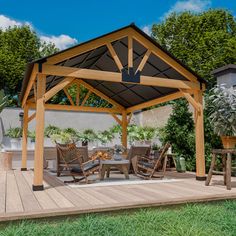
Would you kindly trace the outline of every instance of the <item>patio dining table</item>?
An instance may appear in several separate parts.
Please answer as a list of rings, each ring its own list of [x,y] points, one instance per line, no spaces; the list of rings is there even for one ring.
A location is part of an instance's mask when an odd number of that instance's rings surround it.
[[[114,154],[113,158],[109,160],[101,160],[100,163],[100,169],[99,174],[100,180],[104,180],[105,174],[106,172],[106,177],[109,178],[110,174],[110,170],[113,166],[114,167],[119,170],[124,174],[126,179],[129,179],[129,169],[130,161],[126,159],[125,158],[123,155],[119,154]]]

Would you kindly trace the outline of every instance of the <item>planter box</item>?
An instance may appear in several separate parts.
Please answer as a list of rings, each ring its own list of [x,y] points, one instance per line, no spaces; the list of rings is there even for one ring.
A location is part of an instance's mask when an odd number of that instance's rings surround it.
[[[12,170],[12,159],[13,153],[11,152],[0,152],[0,171],[5,171]]]

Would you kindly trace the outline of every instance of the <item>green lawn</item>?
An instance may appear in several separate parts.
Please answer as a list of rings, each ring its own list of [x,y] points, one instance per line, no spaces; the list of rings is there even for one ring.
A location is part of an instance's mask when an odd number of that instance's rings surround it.
[[[236,235],[236,201],[226,201],[222,202],[205,204],[191,204],[173,208],[166,208],[144,209],[133,211],[125,211],[120,213],[100,214],[91,214],[83,216],[70,218],[62,218],[54,220],[46,220],[24,221],[16,223],[12,223],[1,225],[0,231],[0,235],[15,235],[19,236],[38,235],[48,236],[55,235],[59,236],[86,235],[105,235],[109,236],[118,235],[160,235],[164,236],[169,235],[173,235],[186,236],[191,235],[195,236],[200,235],[213,236]]]

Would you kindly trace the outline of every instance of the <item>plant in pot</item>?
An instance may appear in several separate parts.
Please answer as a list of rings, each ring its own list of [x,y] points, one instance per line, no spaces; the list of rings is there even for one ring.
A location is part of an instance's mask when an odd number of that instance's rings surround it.
[[[19,143],[20,141],[21,136],[22,138],[22,128],[18,127],[13,127],[12,129],[12,127],[8,129],[6,133],[6,135],[10,138],[11,148],[12,149],[18,149],[20,145]]]
[[[234,88],[226,88],[223,86],[216,86],[210,91],[210,95],[207,100],[207,104],[209,108],[209,118],[212,125],[215,133],[220,136],[223,144],[224,148],[235,148],[236,144],[236,94],[235,90],[232,89]]]
[[[82,142],[82,146],[87,146],[89,142],[92,142],[96,140],[97,136],[95,132],[91,129],[87,129],[85,130],[77,135],[78,139]]]
[[[68,132],[61,131],[60,133],[56,133],[51,135],[51,139],[54,143],[65,144],[71,143],[73,142],[73,138],[72,138],[71,134],[67,133]]]
[[[45,128],[44,133],[45,138],[44,141],[44,145],[47,146],[51,146],[53,145],[52,142],[51,136],[55,134],[60,134],[61,130],[59,127],[53,125],[49,125]]]
[[[49,125],[45,128],[44,135],[49,138],[53,135],[56,134],[60,134],[61,133],[61,129],[58,127],[53,125]]]
[[[71,128],[67,128],[63,130],[63,132],[69,134],[74,142],[77,142],[78,140],[78,133],[75,129]]]
[[[111,132],[107,130],[103,131],[98,132],[97,137],[97,141],[98,139],[101,143],[101,144],[105,146],[105,145],[113,140],[114,136],[115,135]]]
[[[149,144],[151,144],[151,140],[157,136],[157,132],[155,128],[146,126],[144,127],[138,127],[138,140],[145,144],[151,145]]]
[[[36,135],[35,131],[29,131],[28,134],[29,139],[30,137],[31,147],[32,148],[36,147],[35,146],[35,141]]]

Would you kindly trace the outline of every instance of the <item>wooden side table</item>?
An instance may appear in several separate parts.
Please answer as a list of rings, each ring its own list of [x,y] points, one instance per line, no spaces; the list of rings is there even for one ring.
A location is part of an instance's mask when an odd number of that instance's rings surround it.
[[[129,164],[130,164],[129,160],[101,160],[100,163],[100,169],[99,173],[100,177],[100,180],[103,180],[105,176],[105,172],[107,172],[107,176],[105,177],[109,178],[110,172],[110,168],[113,167],[117,168],[118,169],[122,172],[124,173],[126,179],[129,179],[129,172],[128,174],[129,168]]]
[[[213,174],[223,174],[224,178],[224,185],[226,185],[227,190],[231,190],[231,173],[232,165],[231,167],[232,155],[235,154],[236,154],[236,149],[216,149],[212,150],[212,157],[211,164],[207,178],[205,184],[207,186],[209,185]],[[216,161],[217,155],[221,155],[222,157],[223,171],[216,171],[215,168]]]

